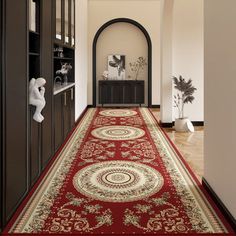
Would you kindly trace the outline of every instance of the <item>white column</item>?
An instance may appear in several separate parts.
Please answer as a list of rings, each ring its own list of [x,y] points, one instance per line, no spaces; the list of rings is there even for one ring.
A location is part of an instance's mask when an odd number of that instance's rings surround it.
[[[88,15],[87,4],[88,6],[87,0],[75,0],[76,8],[76,24],[75,34],[76,38],[75,47],[75,85],[75,119],[76,121],[83,111],[87,106],[87,88],[88,66],[88,39],[87,35],[88,29]]]
[[[173,15],[173,8],[174,0],[162,0],[161,3],[161,11],[162,16],[161,29],[161,65],[161,122],[164,123],[172,123],[172,108],[173,110],[172,103],[172,59],[172,29],[173,21],[172,23]]]

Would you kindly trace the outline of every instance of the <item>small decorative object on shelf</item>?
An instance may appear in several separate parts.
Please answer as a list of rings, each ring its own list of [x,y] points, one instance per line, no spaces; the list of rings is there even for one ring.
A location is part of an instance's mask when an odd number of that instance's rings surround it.
[[[129,63],[131,70],[131,71],[135,73],[135,75],[134,79],[137,80],[139,75],[140,70],[143,70],[144,68],[147,64],[146,59],[141,56],[137,59],[138,60],[132,63]],[[128,77],[129,78],[131,78],[130,74]]]
[[[57,56],[63,58],[64,57],[63,48],[61,47],[57,47],[55,48],[54,49],[54,53],[57,53]]]
[[[68,82],[68,78],[67,76],[69,72],[72,68],[71,64],[69,63],[61,63],[61,69],[56,71],[56,74],[62,74],[63,76],[63,83],[66,85]]]
[[[45,107],[46,103],[44,96],[45,92],[45,90],[44,85],[46,84],[46,80],[43,78],[36,78],[38,79],[32,78],[29,83],[29,104],[37,107],[33,116],[33,118],[34,120],[40,123],[44,120],[44,118],[41,113],[42,109]]]
[[[103,80],[108,80],[109,78],[109,72],[108,71],[104,71],[102,75]]]
[[[190,78],[187,82],[182,76],[179,76],[179,80],[177,77],[173,77],[174,84],[174,88],[178,90],[181,93],[177,93],[177,95],[174,95],[174,108],[175,106],[178,110],[179,116],[180,117],[175,119],[175,130],[180,132],[189,131],[194,132],[194,128],[191,122],[188,118],[184,116],[184,105],[188,103],[192,103],[195,98],[194,98],[193,94],[197,89],[192,85],[192,81]]]

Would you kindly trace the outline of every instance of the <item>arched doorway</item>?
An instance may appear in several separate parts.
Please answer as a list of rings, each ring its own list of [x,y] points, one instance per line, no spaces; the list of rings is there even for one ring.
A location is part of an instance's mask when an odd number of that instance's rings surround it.
[[[117,23],[128,23],[133,25],[141,30],[141,31],[144,35],[146,39],[148,47],[148,106],[149,108],[152,104],[152,46],[151,39],[146,29],[139,23],[131,19],[127,18],[118,18],[109,21],[102,25],[98,30],[94,38],[93,43],[93,106],[96,107],[97,101],[97,88],[96,90],[97,82],[96,74],[97,68],[97,42],[99,37],[104,30],[111,25]]]

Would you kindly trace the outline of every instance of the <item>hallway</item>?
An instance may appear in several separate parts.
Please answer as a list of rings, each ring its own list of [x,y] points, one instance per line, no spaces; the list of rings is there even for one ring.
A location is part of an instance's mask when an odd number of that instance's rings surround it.
[[[68,141],[47,173],[29,200],[23,203],[24,207],[8,226],[5,232],[14,233],[48,233],[107,234],[129,235],[134,234],[192,233],[220,233],[233,232],[216,206],[209,197],[176,149],[171,145],[148,108],[120,109],[98,109],[88,110]]]
[[[54,232],[78,234],[138,234],[177,234],[229,232],[236,228],[236,147],[235,143],[236,123],[236,78],[236,27],[235,0],[169,0],[0,0],[0,190],[0,232],[50,233]]]

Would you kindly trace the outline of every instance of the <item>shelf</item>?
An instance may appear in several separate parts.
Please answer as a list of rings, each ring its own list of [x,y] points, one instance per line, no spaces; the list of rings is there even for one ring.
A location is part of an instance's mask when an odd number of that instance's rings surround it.
[[[31,34],[35,34],[33,35],[39,36],[40,35],[39,32],[34,32],[36,31],[29,30],[30,35]]]
[[[39,53],[29,52],[29,55],[32,56],[40,56],[40,54]]]
[[[70,46],[70,44],[64,44],[60,42],[56,41],[55,40],[54,44],[61,47],[73,50],[75,50],[75,47],[74,46]]]
[[[76,85],[75,84],[74,82],[67,82],[69,83],[65,84],[59,85],[61,84],[57,85],[58,84],[54,85],[54,90],[53,94],[56,95],[59,93],[60,93]]]
[[[55,57],[54,55],[54,59],[61,60],[73,60],[73,58],[65,57]]]

